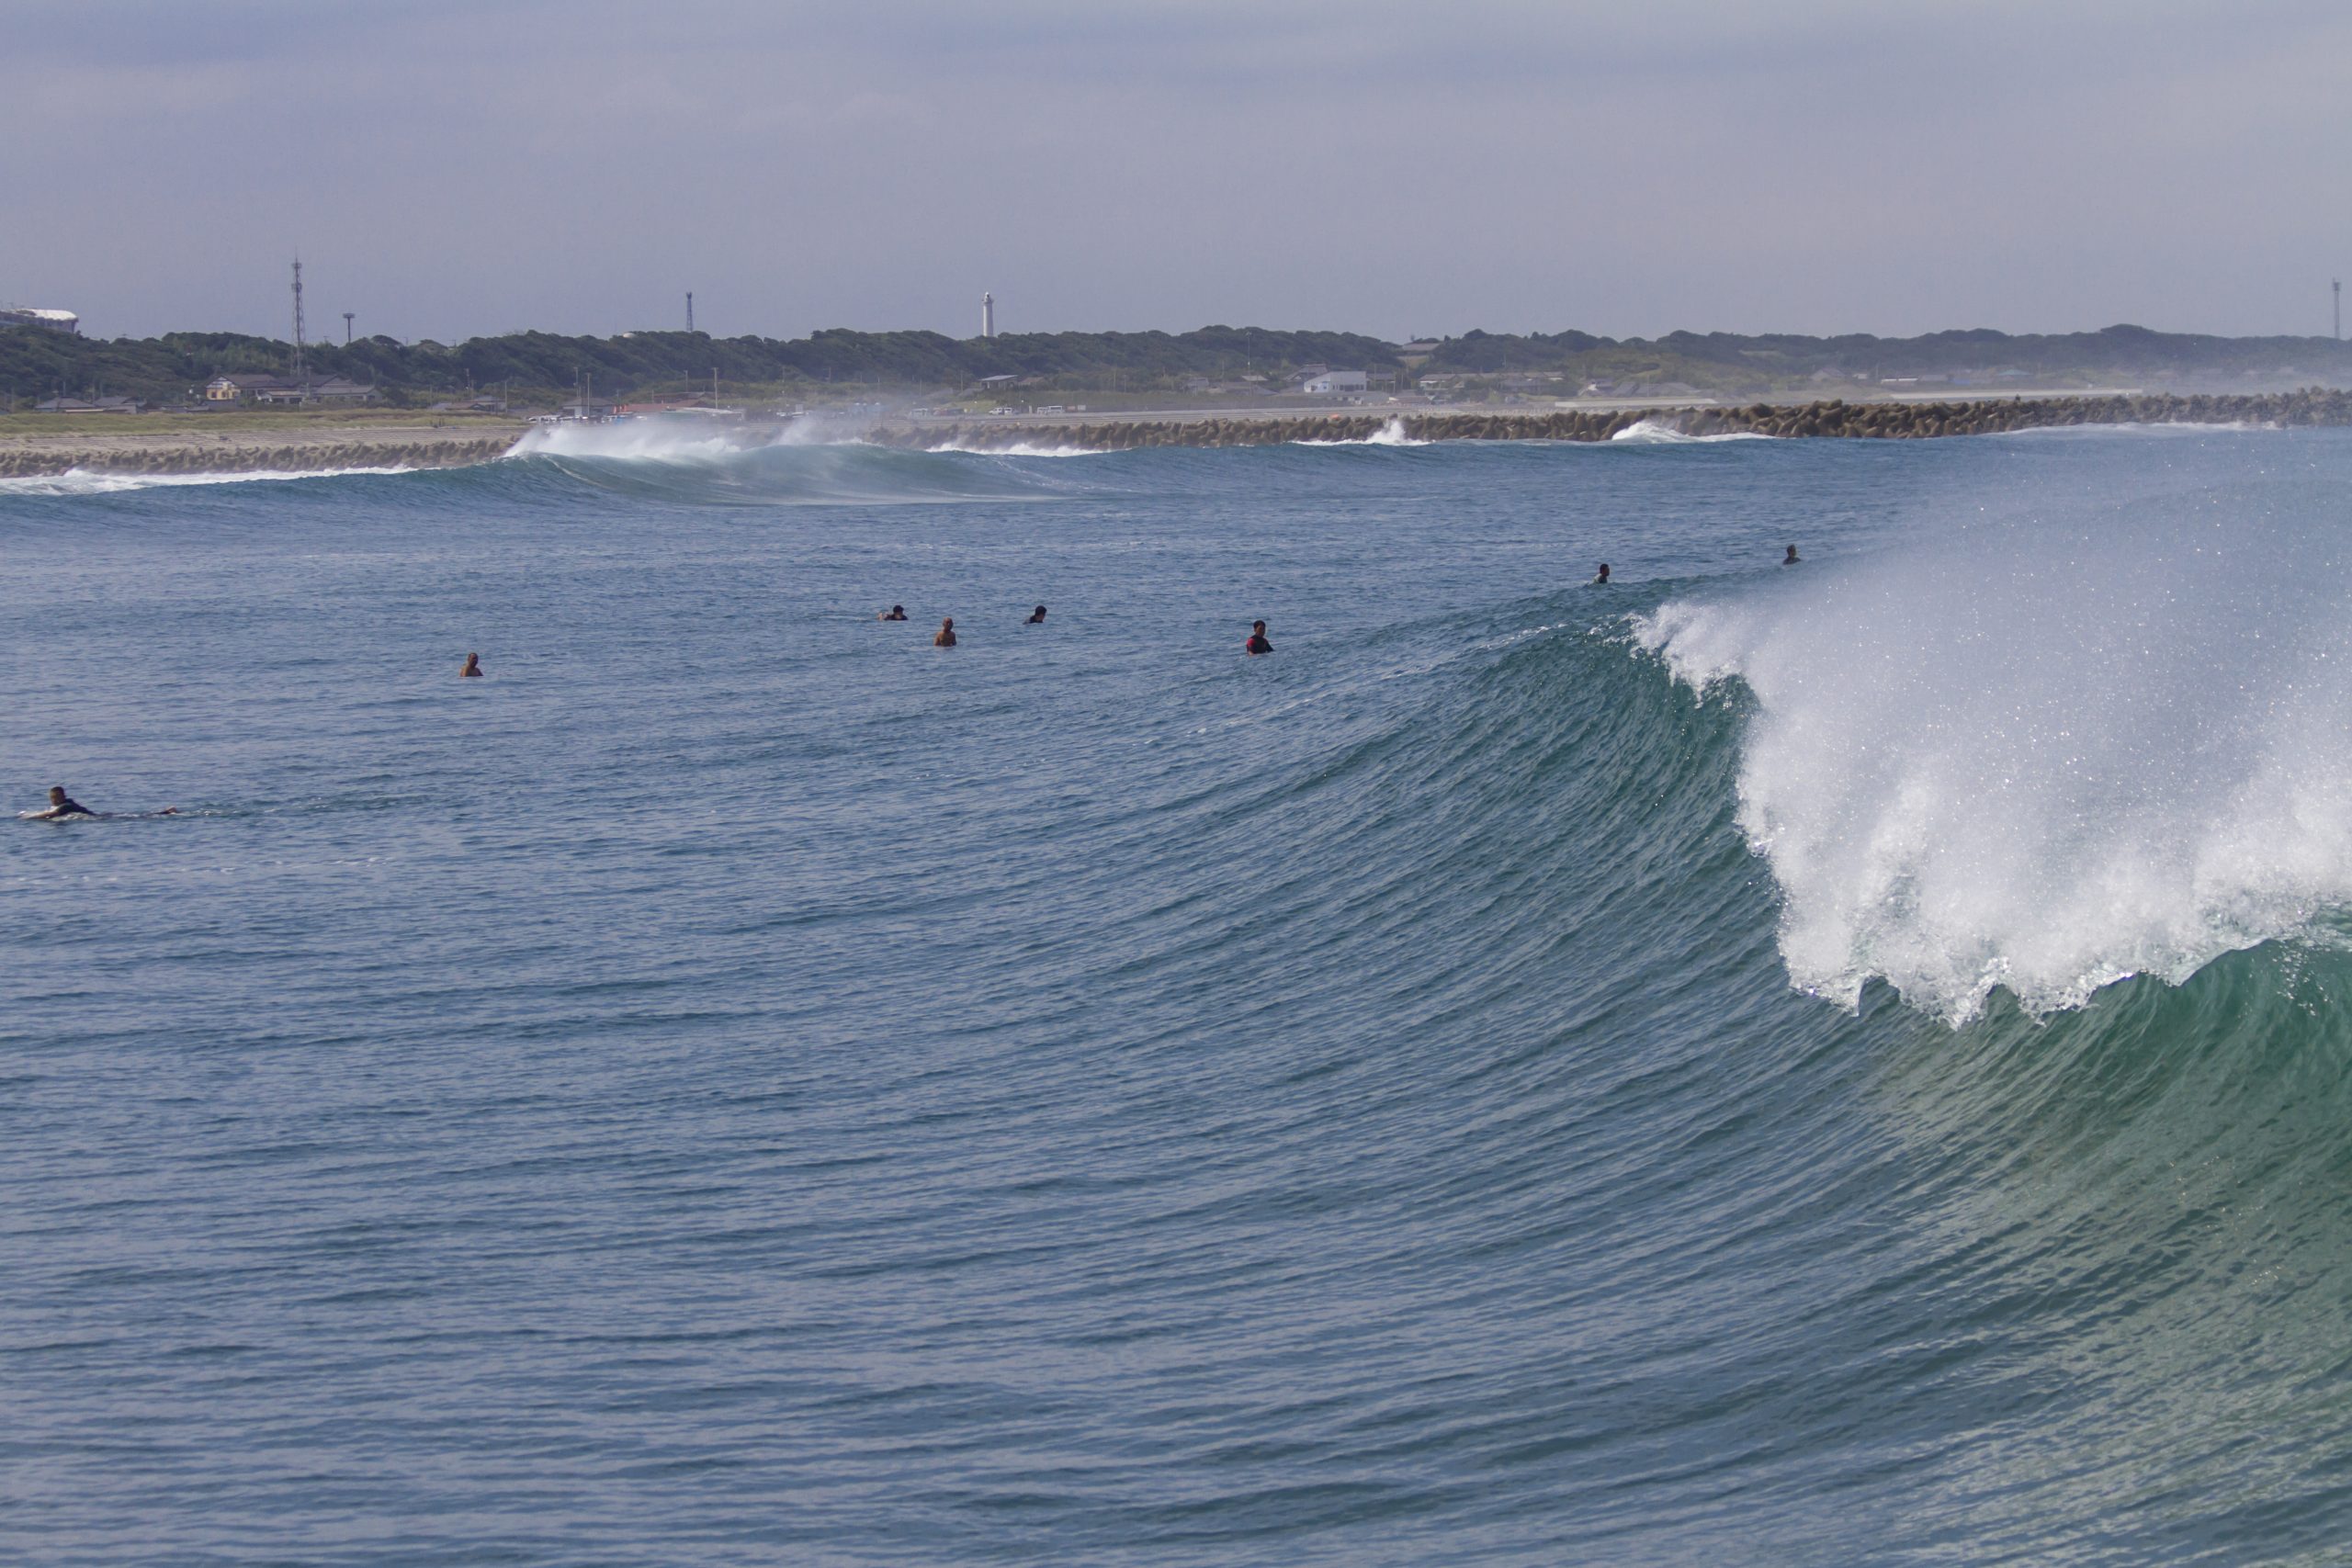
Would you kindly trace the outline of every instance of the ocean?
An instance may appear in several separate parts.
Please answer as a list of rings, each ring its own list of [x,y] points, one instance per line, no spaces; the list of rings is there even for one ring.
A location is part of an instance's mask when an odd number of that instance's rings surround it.
[[[572,432],[479,468],[198,482],[73,478],[0,484],[1,798],[28,812],[62,784],[99,819],[0,822],[0,1556],[17,1564],[1498,1563],[2341,1562],[2352,1515],[2352,433],[2130,427],[1914,442],[1647,439],[998,455]]]

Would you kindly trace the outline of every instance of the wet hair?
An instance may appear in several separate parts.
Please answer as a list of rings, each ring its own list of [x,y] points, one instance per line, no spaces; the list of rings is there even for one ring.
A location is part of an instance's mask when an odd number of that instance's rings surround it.
[[[1265,627],[1267,624],[1264,620],[1261,619],[1252,622],[1252,629],[1258,631],[1262,631]]]
[[[1040,604],[1035,607],[1034,614],[1041,616],[1046,613],[1046,605]]]

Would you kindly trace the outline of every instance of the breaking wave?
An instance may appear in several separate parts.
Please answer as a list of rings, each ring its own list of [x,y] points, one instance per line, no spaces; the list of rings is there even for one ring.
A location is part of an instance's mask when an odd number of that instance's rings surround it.
[[[1793,984],[1851,1002],[1872,976],[1954,1022],[1975,1016],[1998,987],[2038,1012],[2080,1005],[2098,987],[2140,973],[2179,982],[2222,953],[2284,938],[2335,943],[2352,888],[2352,549],[2311,502],[2267,507],[2237,492],[2057,525],[2022,520],[1958,530],[1935,547],[1903,550],[1830,570],[1811,565],[1747,592],[1675,598],[1635,622],[1635,639],[1698,694],[1750,704],[1737,775],[1738,823],[1781,890],[1780,944]]]

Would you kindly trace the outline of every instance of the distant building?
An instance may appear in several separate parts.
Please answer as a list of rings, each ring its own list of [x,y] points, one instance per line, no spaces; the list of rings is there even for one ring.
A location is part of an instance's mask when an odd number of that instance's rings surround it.
[[[1368,385],[1366,374],[1360,370],[1326,370],[1308,378],[1302,386],[1302,390],[1309,395],[1334,395],[1366,391]]]
[[[250,400],[265,390],[275,390],[287,385],[285,379],[274,374],[261,373],[224,373],[212,378],[205,387],[205,400],[213,402],[239,402]]]
[[[20,326],[39,328],[79,335],[79,316],[74,312],[59,310],[0,306],[0,327]]]
[[[85,413],[138,413],[147,405],[141,400],[120,396],[107,396],[90,400],[71,399],[60,396],[36,403],[36,411],[42,412],[75,414]]]
[[[205,386],[205,400],[215,403],[254,402],[277,404],[300,404],[322,401],[348,403],[375,401],[379,396],[378,389],[338,377],[296,380],[273,374],[239,372],[218,375]]]

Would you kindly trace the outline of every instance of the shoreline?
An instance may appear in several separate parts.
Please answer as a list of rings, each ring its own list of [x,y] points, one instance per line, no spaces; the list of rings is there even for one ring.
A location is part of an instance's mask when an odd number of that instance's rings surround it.
[[[258,426],[232,432],[77,433],[0,434],[0,479],[55,478],[75,470],[118,475],[269,472],[322,473],[345,468],[465,467],[492,460],[510,450],[525,428],[445,427],[420,423],[414,425],[370,424]]]
[[[2075,426],[2174,423],[2282,427],[2352,427],[2352,391],[2310,388],[2297,392],[2256,394],[2112,394],[1756,404],[1738,407],[1688,402],[1489,412],[1404,407],[1346,412],[1135,414],[1096,419],[1064,415],[922,420],[884,419],[858,436],[874,445],[921,450],[1012,451],[1025,447],[1098,451],[1342,442],[1502,440],[1605,443],[1642,424],[1691,437],[1745,434],[1784,438],[1916,439]],[[323,473],[350,468],[472,467],[505,456],[528,428],[380,424],[261,426],[232,432],[0,434],[0,479],[55,478],[74,471],[118,476],[254,472]],[[780,433],[786,426],[760,423],[731,427],[745,434]]]
[[[1915,439],[2089,425],[2199,424],[2295,427],[2352,427],[2352,391],[2312,388],[2289,394],[2125,394],[1848,402],[1841,400],[1796,404],[1618,406],[1495,413],[1408,410],[1226,418],[1082,420],[991,419],[887,425],[868,439],[898,446],[988,451],[1036,446],[1106,451],[1160,446],[1213,446],[1372,441],[1391,430],[1402,441],[1532,440],[1604,443],[1643,423],[1692,437],[1744,434],[1783,438]]]

